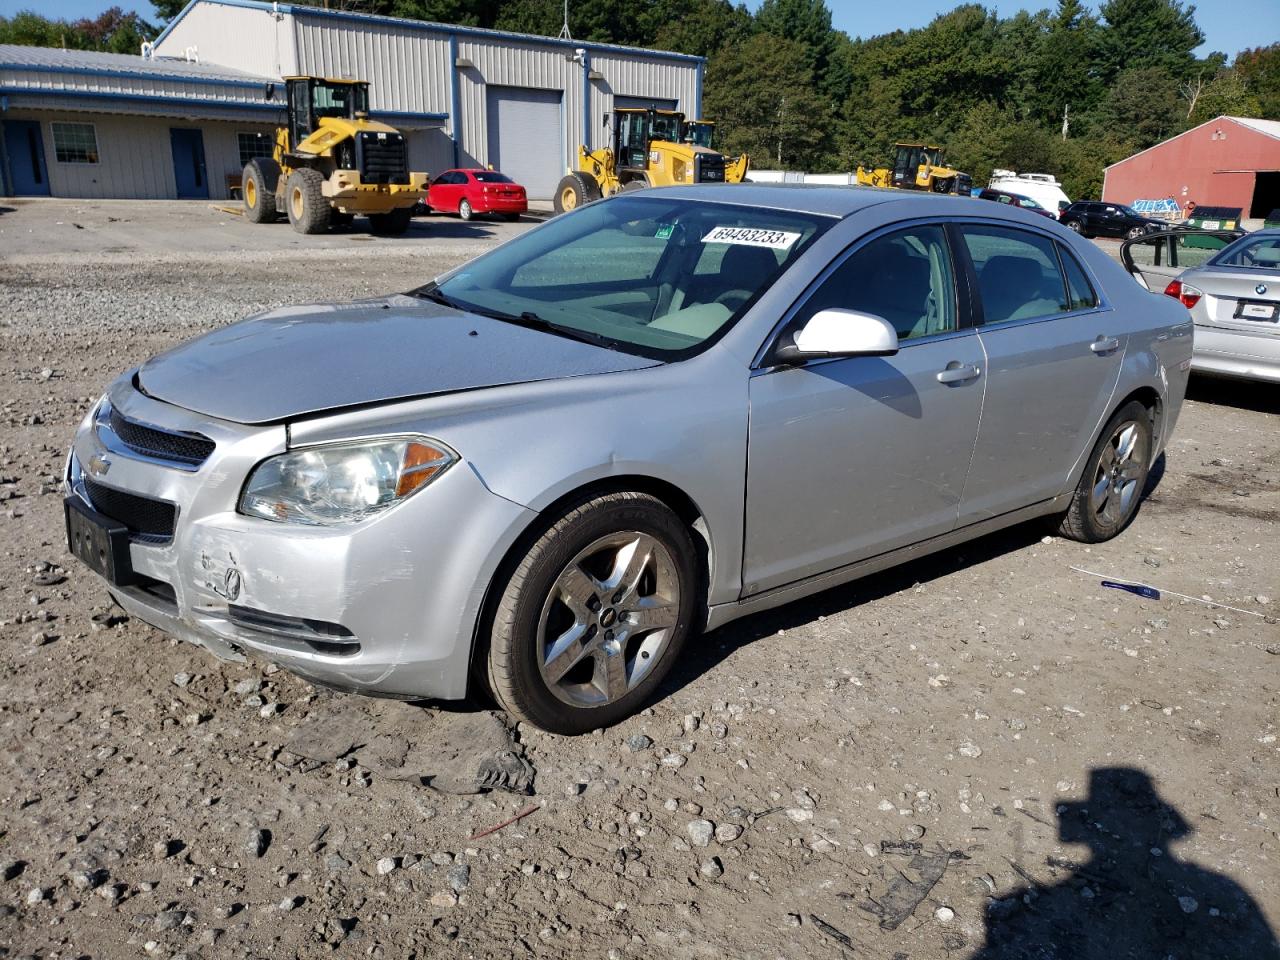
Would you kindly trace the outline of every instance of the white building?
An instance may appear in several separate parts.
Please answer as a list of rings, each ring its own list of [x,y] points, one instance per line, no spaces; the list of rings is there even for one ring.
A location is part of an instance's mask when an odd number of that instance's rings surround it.
[[[605,143],[605,114],[621,106],[655,105],[700,115],[704,60],[689,55],[540,37],[255,0],[192,0],[157,39],[150,58],[0,45],[0,194],[133,198],[224,197],[247,160],[270,146],[269,131],[283,118],[283,77],[308,74],[369,80],[372,116],[399,127],[408,137],[411,169],[436,173],[453,166],[494,166],[526,185],[532,199],[549,199],[559,178],[574,163],[579,143],[595,148]]]

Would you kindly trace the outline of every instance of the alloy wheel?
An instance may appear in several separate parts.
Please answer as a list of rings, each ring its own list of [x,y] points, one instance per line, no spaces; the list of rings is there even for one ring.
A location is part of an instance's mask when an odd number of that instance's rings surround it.
[[[1099,458],[1090,492],[1090,507],[1100,523],[1109,527],[1121,524],[1135,507],[1145,475],[1145,463],[1148,456],[1146,434],[1135,421],[1127,420],[1117,426]]]
[[[577,554],[556,577],[542,610],[537,631],[537,662],[546,687],[559,699],[574,706],[597,707],[617,701],[636,687],[659,661],[674,632],[680,613],[680,583],[675,562],[667,548],[652,536],[636,531],[624,531],[602,536]]]

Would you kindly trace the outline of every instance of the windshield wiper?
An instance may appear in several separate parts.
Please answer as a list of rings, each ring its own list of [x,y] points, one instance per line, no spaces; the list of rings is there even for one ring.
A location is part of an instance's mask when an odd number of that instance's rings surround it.
[[[470,311],[481,315],[528,328],[547,332],[610,349],[616,349],[616,345],[612,339],[602,335],[570,326],[559,324],[544,318],[535,312],[526,310],[518,314],[514,314],[471,306]]]
[[[413,296],[430,300],[439,304],[456,309],[465,309],[449,297],[441,292],[438,286],[432,283],[411,292]]]

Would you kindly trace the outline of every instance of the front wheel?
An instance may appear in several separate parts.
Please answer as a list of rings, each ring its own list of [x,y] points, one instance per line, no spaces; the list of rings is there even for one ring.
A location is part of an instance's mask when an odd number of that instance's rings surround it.
[[[493,616],[486,661],[490,689],[501,706],[517,718],[554,733],[577,734],[612,725],[638,710],[675,662],[693,626],[698,586],[693,539],[682,521],[660,501],[646,494],[623,492],[592,497],[573,506],[529,547],[505,582]]]
[[[297,232],[305,234],[318,234],[326,231],[329,227],[332,208],[322,191],[324,177],[318,171],[307,168],[293,170],[286,183],[286,204],[288,219]]]
[[[579,172],[571,172],[562,179],[557,187],[553,202],[554,213],[559,214],[568,212],[601,198],[601,188],[593,176]]]
[[[1149,411],[1141,404],[1132,400],[1114,414],[1104,429],[1085,467],[1069,508],[1060,520],[1059,531],[1063,536],[1086,543],[1102,542],[1117,536],[1136,515],[1147,480],[1151,459],[1153,431]]]

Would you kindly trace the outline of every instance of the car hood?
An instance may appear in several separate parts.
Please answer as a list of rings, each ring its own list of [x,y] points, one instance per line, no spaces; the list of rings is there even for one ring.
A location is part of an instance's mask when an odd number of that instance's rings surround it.
[[[337,409],[487,387],[656,366],[659,362],[405,296],[372,301],[281,308],[216,330],[147,361],[137,373],[137,384],[146,395],[216,418],[250,424],[277,422]]]

